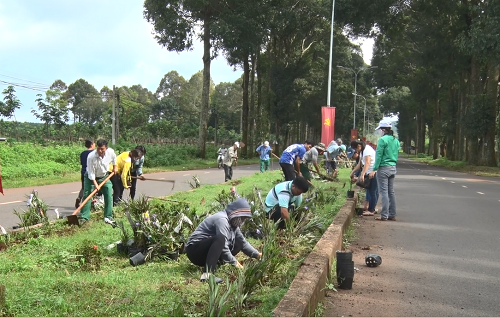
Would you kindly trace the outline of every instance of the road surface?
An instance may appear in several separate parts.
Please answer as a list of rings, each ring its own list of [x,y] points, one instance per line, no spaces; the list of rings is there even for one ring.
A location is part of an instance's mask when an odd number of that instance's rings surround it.
[[[80,182],[68,183],[24,188],[4,189],[5,196],[0,196],[0,223],[6,230],[11,229],[19,223],[19,218],[12,212],[15,210],[22,211],[27,209],[26,201],[28,196],[32,190],[37,190],[40,198],[50,206],[48,213],[49,217],[55,218],[55,210],[57,207],[59,214],[63,217],[72,213],[75,209],[75,201],[81,186]],[[176,180],[175,186],[172,191],[172,183],[153,181],[144,181],[138,180],[136,197],[138,197],[141,193],[152,197],[157,197],[169,195],[175,192],[188,190],[191,189],[187,181],[192,181],[192,177],[196,175],[200,180],[201,184],[215,184],[224,182],[224,169],[211,168],[210,169],[153,173],[143,175],[148,178]],[[259,171],[259,165],[246,165],[233,167],[233,180],[245,176],[251,175]],[[274,161],[273,169],[278,169],[279,165]],[[124,197],[128,196],[128,191],[125,189]]]
[[[499,292],[500,284],[500,179],[479,177],[400,159],[395,184],[397,203],[397,221],[377,221],[372,217],[359,218],[358,238],[352,245],[354,265],[360,269],[355,274],[352,290],[328,291],[323,316],[498,316],[500,312]],[[375,268],[366,267],[364,260],[367,253],[376,253],[382,257],[382,265]]]

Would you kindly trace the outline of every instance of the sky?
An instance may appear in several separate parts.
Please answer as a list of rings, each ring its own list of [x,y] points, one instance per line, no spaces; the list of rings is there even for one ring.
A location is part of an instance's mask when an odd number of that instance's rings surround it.
[[[45,98],[45,92],[55,80],[60,79],[68,85],[82,78],[99,90],[104,86],[128,86],[139,84],[155,92],[164,74],[174,70],[188,80],[194,74],[203,68],[202,58],[203,52],[201,42],[196,42],[193,50],[179,53],[169,51],[157,43],[152,34],[152,26],[143,18],[143,1],[102,1],[92,0],[80,1],[68,0],[0,0],[0,92],[15,82],[16,95],[23,105],[15,113],[15,120],[22,122],[39,122],[31,113],[31,109],[36,109],[36,94],[42,94]],[[211,76],[215,83],[226,82],[233,82],[240,77],[242,70],[235,70],[229,66],[223,57],[219,56],[211,62]],[[365,40],[362,46],[365,62],[369,64],[371,60],[373,40]]]

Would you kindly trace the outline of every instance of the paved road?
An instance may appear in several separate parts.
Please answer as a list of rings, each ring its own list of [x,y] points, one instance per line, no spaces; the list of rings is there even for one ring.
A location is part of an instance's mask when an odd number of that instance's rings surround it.
[[[69,183],[26,188],[4,189],[5,196],[0,196],[0,224],[6,229],[10,229],[19,223],[19,218],[13,214],[14,209],[18,211],[26,210],[26,197],[32,190],[36,189],[39,193],[39,197],[51,207],[48,212],[50,217],[55,218],[55,208],[63,216],[70,214],[75,210],[74,206],[76,198],[81,186],[80,182]],[[154,197],[165,196],[179,191],[183,191],[191,189],[187,181],[192,181],[192,178],[195,174],[200,180],[201,184],[211,184],[222,183],[224,180],[224,173],[223,169],[212,168],[210,169],[168,172],[145,174],[146,179],[148,177],[158,179],[171,179],[176,180],[175,186],[172,191],[172,183],[153,181],[138,181],[138,193]],[[248,165],[244,166],[236,166],[233,170],[233,179],[254,174],[255,172],[259,171],[259,165]],[[280,168],[274,162],[274,169]],[[126,190],[123,197],[128,196],[128,191]]]
[[[353,246],[355,264],[360,270],[355,275],[355,282],[352,290],[341,290],[337,293],[329,292],[326,301],[325,316],[499,316],[500,306],[498,294],[500,286],[500,180],[495,178],[478,177],[400,159],[395,182],[397,201],[397,221],[376,222],[371,216],[359,219],[359,239]],[[383,264],[375,269],[364,266],[364,255],[374,252],[382,256]],[[363,250],[368,246],[372,247],[370,251]]]

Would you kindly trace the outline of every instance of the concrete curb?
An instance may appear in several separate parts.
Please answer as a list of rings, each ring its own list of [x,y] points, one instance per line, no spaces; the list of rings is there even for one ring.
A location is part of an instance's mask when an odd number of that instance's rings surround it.
[[[332,223],[323,235],[309,255],[305,259],[300,268],[289,289],[273,312],[274,317],[308,317],[313,316],[318,303],[324,298],[326,284],[331,272],[333,259],[336,257],[336,251],[342,249],[342,241],[344,232],[347,230],[354,215],[358,195],[357,190],[353,199],[347,199],[346,203],[342,206]]]

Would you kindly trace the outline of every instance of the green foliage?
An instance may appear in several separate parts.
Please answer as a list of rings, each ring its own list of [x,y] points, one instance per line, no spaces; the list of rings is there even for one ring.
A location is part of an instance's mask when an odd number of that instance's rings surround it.
[[[33,190],[30,195],[27,196],[29,204],[28,206],[28,210],[21,213],[14,209],[14,213],[20,220],[19,226],[26,228],[30,226],[42,223],[48,224],[49,220],[47,214],[48,209],[49,207],[43,200],[39,198],[37,190]]]
[[[103,259],[101,250],[98,246],[96,242],[91,240],[84,240],[76,246],[74,253],[77,260],[82,270],[91,271],[96,271],[100,270],[102,261]]]

